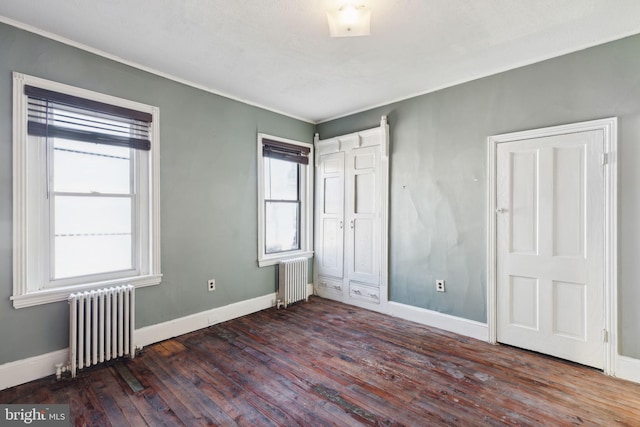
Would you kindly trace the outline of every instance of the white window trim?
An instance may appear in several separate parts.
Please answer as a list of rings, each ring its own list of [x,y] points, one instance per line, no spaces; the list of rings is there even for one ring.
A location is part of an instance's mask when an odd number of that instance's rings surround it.
[[[313,178],[314,177],[313,170],[314,161],[313,154],[314,149],[313,144],[282,138],[258,132],[257,143],[258,210],[258,263],[259,267],[274,265],[283,260],[302,257],[312,258],[313,254]],[[278,141],[309,148],[309,164],[304,168],[305,172],[301,175],[300,198],[302,202],[300,218],[301,241],[299,250],[272,254],[266,254],[265,248],[264,187],[264,175],[263,166],[262,143],[263,138]]]
[[[159,142],[159,109],[155,107],[27,75],[14,72],[13,77],[13,294],[11,298],[15,309],[66,300],[71,293],[130,283],[136,287],[156,285],[161,282],[160,231],[160,180],[159,167],[160,163]],[[30,85],[145,112],[152,114],[152,148],[149,155],[149,207],[150,213],[149,224],[149,259],[148,272],[143,275],[48,289],[30,290],[28,284],[27,242],[28,238],[27,191],[27,144],[28,140],[27,127],[27,97],[24,93],[24,85]]]

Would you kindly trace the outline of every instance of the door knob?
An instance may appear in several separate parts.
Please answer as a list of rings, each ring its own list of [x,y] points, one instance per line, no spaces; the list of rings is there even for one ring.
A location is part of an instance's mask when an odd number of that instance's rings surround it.
[[[498,208],[497,210],[496,208],[496,213],[500,214],[508,212],[508,209],[504,208]]]

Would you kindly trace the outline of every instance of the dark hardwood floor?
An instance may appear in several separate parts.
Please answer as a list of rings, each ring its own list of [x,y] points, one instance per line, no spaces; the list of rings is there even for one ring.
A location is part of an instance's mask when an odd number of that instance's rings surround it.
[[[505,346],[496,346],[313,296],[309,302],[294,305],[285,310],[270,309],[147,347],[135,359],[84,371],[74,380],[46,378],[0,392],[0,403],[69,403],[75,425],[151,426],[166,425],[326,426],[383,425],[428,426],[536,425],[543,426],[578,425],[640,425],[640,385],[608,377],[592,369]]]

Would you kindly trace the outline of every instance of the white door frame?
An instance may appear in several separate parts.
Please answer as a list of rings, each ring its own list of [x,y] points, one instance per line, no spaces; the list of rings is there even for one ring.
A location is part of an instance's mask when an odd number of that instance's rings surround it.
[[[534,138],[538,138],[578,132],[602,130],[604,138],[604,155],[603,159],[604,175],[604,218],[605,222],[604,239],[604,329],[603,333],[604,345],[604,374],[615,375],[618,342],[617,275],[617,117],[503,134],[488,137],[487,177],[488,181],[487,190],[488,205],[487,217],[488,221],[487,242],[487,316],[489,342],[497,344],[497,239],[496,210],[497,148],[498,144]]]

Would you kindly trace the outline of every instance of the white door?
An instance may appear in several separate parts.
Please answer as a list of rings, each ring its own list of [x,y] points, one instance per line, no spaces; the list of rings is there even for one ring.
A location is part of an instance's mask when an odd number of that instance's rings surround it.
[[[355,148],[348,153],[347,176],[347,205],[348,237],[346,246],[348,275],[349,280],[378,287],[380,278],[379,273],[379,212],[378,201],[380,191],[379,176],[379,147],[375,146]]]
[[[344,152],[321,155],[319,162],[316,187],[318,196],[316,209],[318,210],[317,219],[317,235],[321,238],[316,238],[317,243],[316,248],[317,266],[320,274],[331,276],[339,279],[343,278],[344,218]]]
[[[496,196],[497,208],[497,338],[499,342],[551,355],[593,367],[604,368],[604,346],[602,332],[604,328],[604,184],[603,161],[604,135],[602,130],[592,130],[502,143],[497,146],[497,181]]]

